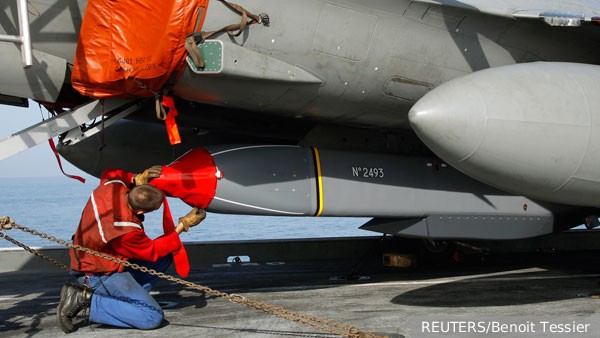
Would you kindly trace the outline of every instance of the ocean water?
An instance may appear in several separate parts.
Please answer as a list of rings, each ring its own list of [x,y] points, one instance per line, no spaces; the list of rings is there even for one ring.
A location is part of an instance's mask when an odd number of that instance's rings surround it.
[[[88,176],[85,184],[65,177],[36,177],[34,178],[0,178],[0,216],[10,216],[20,225],[29,227],[64,240],[69,240],[77,227],[81,213],[90,195],[100,180]],[[367,218],[309,217],[276,217],[214,214],[209,212],[206,219],[181,237],[184,242],[204,241],[251,240],[368,236],[377,236],[378,234],[357,228],[370,219]],[[58,245],[49,241],[18,230],[14,229],[6,232],[12,237],[30,246],[37,247]],[[152,239],[162,234],[162,209],[146,215],[145,230]],[[191,208],[176,198],[168,198],[174,220],[186,214]],[[0,248],[15,247],[13,243],[0,239]]]

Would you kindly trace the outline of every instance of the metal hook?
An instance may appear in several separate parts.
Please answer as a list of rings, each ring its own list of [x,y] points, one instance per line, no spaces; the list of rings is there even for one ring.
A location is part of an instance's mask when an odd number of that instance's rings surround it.
[[[259,24],[263,24],[266,26],[268,26],[270,23],[270,19],[268,15],[269,14],[263,13],[259,13],[258,15],[259,19],[258,22]]]

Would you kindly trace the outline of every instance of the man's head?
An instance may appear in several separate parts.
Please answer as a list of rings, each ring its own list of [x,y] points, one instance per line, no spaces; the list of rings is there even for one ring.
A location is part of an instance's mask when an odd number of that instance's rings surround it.
[[[159,209],[163,201],[164,197],[163,193],[159,190],[152,186],[147,184],[137,186],[131,189],[128,195],[127,200],[132,210],[136,213],[146,213]]]

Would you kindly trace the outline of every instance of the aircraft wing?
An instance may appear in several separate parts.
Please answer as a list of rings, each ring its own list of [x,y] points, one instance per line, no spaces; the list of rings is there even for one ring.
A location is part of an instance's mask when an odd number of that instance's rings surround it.
[[[180,191],[170,191],[169,195],[186,197],[189,189],[202,196],[201,202],[186,202],[213,212],[270,215],[373,217],[367,227],[383,233],[432,238],[512,239],[538,236],[581,224],[584,218],[600,214],[600,111],[594,108],[600,106],[600,41],[589,23],[600,19],[600,4],[594,1],[430,0],[380,0],[372,2],[336,0],[253,0],[243,4],[252,15],[234,10],[223,1],[168,1],[149,3],[143,0],[118,2],[125,7],[113,8],[104,0],[61,0],[66,9],[46,0],[19,0],[0,10],[0,103],[39,102],[58,117],[7,139],[11,153],[59,133],[59,154],[84,171],[96,175],[109,166],[136,172],[161,163],[178,173]],[[31,49],[32,64],[20,60]],[[203,177],[203,181],[186,182],[182,177]],[[179,16],[181,4],[189,15]],[[583,29],[554,28],[582,25]],[[23,42],[29,34],[32,48]]]
[[[430,3],[476,11],[491,15],[519,19],[543,19],[549,24],[555,26],[578,26],[583,22],[597,22],[600,18],[600,3],[596,1],[583,0],[575,1],[554,1],[534,0],[530,1],[508,0],[467,0],[463,1],[449,0],[419,0],[419,2]]]

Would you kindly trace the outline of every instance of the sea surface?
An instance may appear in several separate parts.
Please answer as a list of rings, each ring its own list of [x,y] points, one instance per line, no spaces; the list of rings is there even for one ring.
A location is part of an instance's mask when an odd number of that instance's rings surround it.
[[[100,180],[88,176],[85,185],[68,177],[0,178],[0,216],[10,216],[19,224],[68,241],[76,229],[83,209],[91,193]],[[368,218],[308,217],[276,217],[214,214],[209,212],[206,219],[181,237],[184,242],[206,241],[251,240],[366,236],[377,236],[377,233],[358,229],[358,227],[368,221]],[[21,231],[14,229],[5,233],[31,247],[53,246],[57,244]],[[147,215],[144,224],[146,232],[153,238],[162,235],[162,208]],[[175,198],[168,198],[174,220],[186,214],[192,208]],[[11,243],[0,238],[0,248],[16,247]]]

